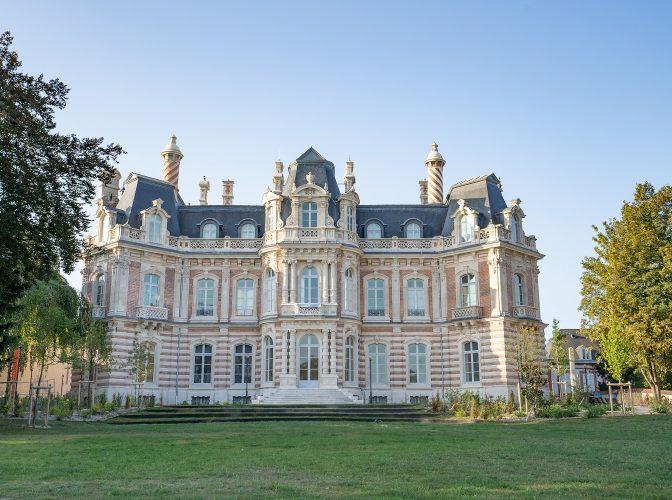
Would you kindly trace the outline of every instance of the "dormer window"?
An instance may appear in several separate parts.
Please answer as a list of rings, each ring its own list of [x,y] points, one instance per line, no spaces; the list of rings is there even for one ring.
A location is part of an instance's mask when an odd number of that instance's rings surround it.
[[[460,242],[467,242],[473,240],[473,227],[470,220],[469,216],[462,216],[459,223],[460,231]]]
[[[411,222],[406,225],[405,232],[407,238],[416,239],[422,238],[422,227],[416,222]]]
[[[514,242],[520,242],[520,236],[521,232],[520,227],[520,222],[517,216],[512,215],[510,221],[510,230],[511,240]]]
[[[355,215],[353,207],[347,205],[346,210],[346,230],[349,231],[354,231],[355,229]]]
[[[210,222],[202,225],[201,237],[205,239],[214,239],[218,237],[218,229],[216,224]]]
[[[155,243],[160,243],[161,241],[162,223],[162,219],[160,215],[156,214],[149,215],[148,232],[148,238],[150,242]]]
[[[312,228],[317,227],[317,202],[303,202],[302,209],[301,226],[307,228]]]
[[[241,225],[239,230],[240,238],[245,239],[252,239],[256,238],[256,229],[254,224],[250,222],[246,222]]]
[[[383,234],[382,226],[376,222],[370,222],[366,227],[366,238],[382,238]]]

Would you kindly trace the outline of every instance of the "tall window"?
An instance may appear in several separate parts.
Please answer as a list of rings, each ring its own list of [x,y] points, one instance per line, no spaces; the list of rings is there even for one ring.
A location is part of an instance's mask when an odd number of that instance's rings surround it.
[[[241,225],[239,230],[240,234],[240,238],[245,239],[252,239],[256,238],[256,229],[254,224],[250,222],[246,222]]]
[[[365,233],[366,238],[382,238],[383,232],[382,227],[379,223],[375,222],[370,222],[372,223],[367,224],[366,229],[366,235]]]
[[[267,225],[269,230],[274,230],[276,227],[276,208],[275,204],[270,204],[269,208],[268,209],[268,218]]]
[[[477,342],[473,341],[468,341],[463,344],[464,358],[464,370],[465,382],[480,382],[479,356],[479,347]]]
[[[385,298],[384,287],[385,283],[383,279],[376,278],[367,280],[367,316],[385,316]]]
[[[276,275],[272,268],[267,268],[265,275],[265,283],[264,281],[265,289],[265,311],[269,313],[274,312],[276,308]]]
[[[317,227],[317,202],[304,202],[302,206],[302,211],[301,226],[309,228]]]
[[[218,237],[218,229],[216,223],[207,223],[202,226],[201,237],[205,239],[214,239]]]
[[[236,316],[252,316],[254,312],[254,281],[248,278],[246,279],[238,279],[236,285]]]
[[[199,344],[195,346],[194,355],[194,372],[193,382],[197,384],[210,384],[212,381],[212,346],[208,344]]]
[[[235,346],[234,355],[234,383],[239,384],[252,382],[252,346],[247,344],[243,344]]]
[[[149,341],[144,341],[140,343],[141,350],[145,353],[144,368],[144,377],[138,377],[144,379],[137,382],[146,382],[153,383],[155,379],[155,359],[156,343]]]
[[[150,242],[157,243],[161,242],[162,219],[160,215],[156,214],[152,214],[149,218],[148,229],[148,237]]]
[[[348,336],[345,343],[345,359],[344,374],[346,382],[353,382],[354,380],[355,367],[354,358],[355,352],[354,341],[354,337]]]
[[[155,274],[146,274],[143,278],[143,293],[142,304],[145,306],[156,307],[160,304],[158,303],[159,295],[159,276]]]
[[[197,280],[197,305],[196,316],[214,316],[214,295],[215,291],[214,286],[214,280],[210,278],[205,278]]]
[[[102,275],[98,275],[94,283],[93,302],[95,306],[104,306],[105,281],[105,277],[101,274]]]
[[[273,341],[270,336],[266,336],[264,340],[264,382],[274,382],[274,350]]]
[[[514,274],[514,301],[516,306],[524,305],[524,299],[523,280],[521,274]]]
[[[515,215],[511,215],[510,222],[511,241],[518,242],[520,241],[520,229],[519,225],[520,223],[518,219]]]
[[[387,384],[387,359],[386,346],[383,344],[371,344],[368,349],[371,362],[370,363],[370,369],[371,383],[375,385],[383,385]]]
[[[476,279],[474,274],[469,273],[462,276],[460,280],[460,295],[461,307],[477,306],[476,285]]]
[[[354,274],[352,268],[348,268],[343,275],[345,276],[344,283],[344,302],[346,311],[354,312],[355,308],[354,301],[356,293],[355,286]]]
[[[316,269],[312,267],[305,267],[301,273],[301,303],[308,304],[318,304],[318,275]]]
[[[407,312],[408,316],[425,316],[425,299],[424,280],[417,278],[407,280]]]
[[[473,237],[473,227],[469,216],[465,215],[460,218],[459,226],[460,224],[460,241],[465,242],[471,241]]]
[[[354,231],[355,229],[355,222],[354,211],[353,207],[347,205],[346,210],[346,230],[350,231]]]
[[[409,344],[408,359],[409,383],[413,383],[422,384],[427,382],[427,348],[425,344],[417,343]]]
[[[419,223],[412,222],[406,225],[406,237],[408,238],[412,238],[416,239],[418,238],[422,238],[422,228]]]

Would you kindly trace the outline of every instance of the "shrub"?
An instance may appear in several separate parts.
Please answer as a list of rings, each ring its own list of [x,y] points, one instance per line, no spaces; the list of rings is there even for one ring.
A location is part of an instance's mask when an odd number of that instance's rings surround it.
[[[80,411],[80,416],[84,419],[89,419],[93,413],[92,409],[84,409]]]
[[[655,400],[650,403],[649,407],[651,412],[657,414],[667,414],[670,410],[669,403],[663,400]]]
[[[127,409],[129,409],[131,406],[131,400],[129,395],[126,395],[124,407]]]
[[[463,410],[459,409],[454,412],[454,416],[458,418],[466,418],[466,414]]]
[[[103,404],[103,410],[108,413],[116,410],[116,407],[114,403],[112,402],[107,402]]]
[[[577,405],[570,405],[564,406],[558,403],[554,403],[547,406],[542,407],[537,409],[536,416],[544,418],[562,418],[573,417],[577,416],[579,409]]]
[[[594,418],[599,417],[603,415],[607,412],[607,408],[603,405],[591,405],[586,408],[585,414],[586,418]]]
[[[73,413],[74,407],[74,402],[67,398],[59,398],[52,407],[52,414],[55,415],[58,420],[60,420],[71,417]]]
[[[470,418],[475,419],[479,417],[479,410],[477,398],[472,396],[470,403],[469,414]]]
[[[98,403],[94,403],[91,408],[92,413],[96,414],[100,414],[103,413],[104,409],[104,404]]]
[[[434,413],[438,413],[441,405],[441,399],[438,393],[431,397],[430,403],[431,411]]]
[[[508,398],[506,410],[508,414],[513,414],[516,410],[516,402],[515,397],[513,391],[511,391]]]
[[[527,415],[524,411],[520,410],[518,410],[513,413],[515,417],[522,418],[526,417]]]

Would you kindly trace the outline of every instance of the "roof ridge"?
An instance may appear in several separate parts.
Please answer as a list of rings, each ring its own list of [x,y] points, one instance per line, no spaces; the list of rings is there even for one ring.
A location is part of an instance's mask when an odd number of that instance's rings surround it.
[[[453,184],[450,188],[449,191],[457,187],[461,187],[467,185],[477,182],[490,179],[490,177],[493,177],[492,182],[499,182],[499,180],[493,171],[476,177],[466,179]]]

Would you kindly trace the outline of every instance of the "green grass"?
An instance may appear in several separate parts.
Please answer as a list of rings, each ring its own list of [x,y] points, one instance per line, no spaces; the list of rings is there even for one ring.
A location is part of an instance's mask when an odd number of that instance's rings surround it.
[[[623,496],[672,497],[672,416],[645,416],[637,417],[543,421],[515,424],[388,423],[290,422],[112,426],[100,423],[57,423],[49,430],[32,430],[0,420],[0,497],[145,496],[169,495],[182,497],[237,496],[302,496],[429,497],[462,496],[495,497],[588,497]]]

